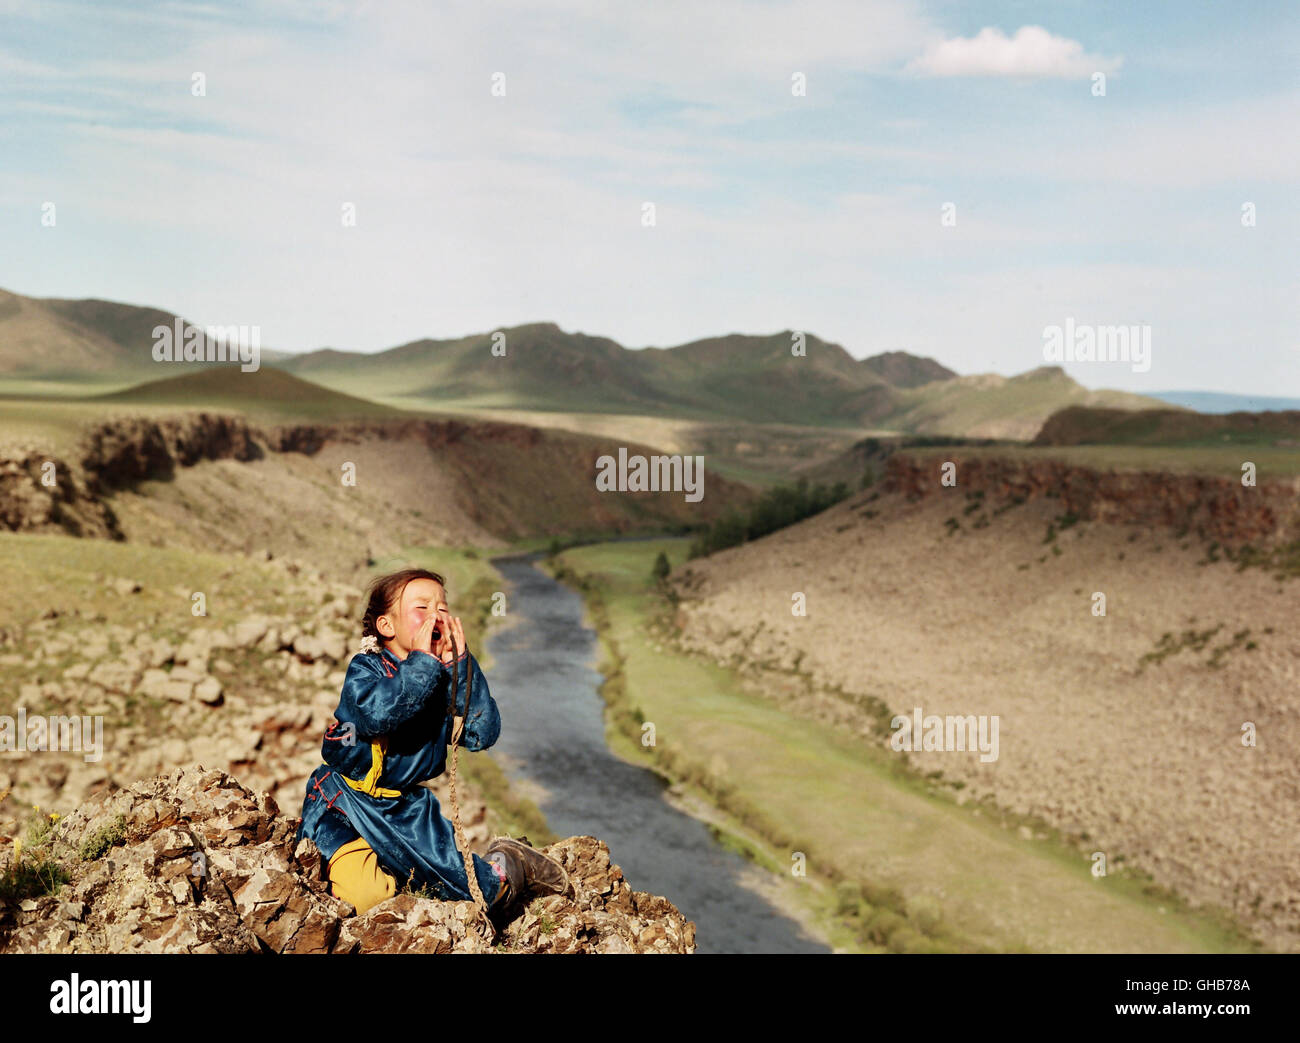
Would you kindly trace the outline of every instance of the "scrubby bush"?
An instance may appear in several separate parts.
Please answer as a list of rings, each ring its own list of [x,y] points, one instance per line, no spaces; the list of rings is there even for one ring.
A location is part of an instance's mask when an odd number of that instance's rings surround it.
[[[851,495],[848,484],[842,480],[830,485],[819,483],[810,487],[807,478],[803,476],[795,486],[781,485],[766,491],[744,514],[732,512],[712,524],[693,542],[689,556],[693,558],[702,556],[761,537],[821,512]]]

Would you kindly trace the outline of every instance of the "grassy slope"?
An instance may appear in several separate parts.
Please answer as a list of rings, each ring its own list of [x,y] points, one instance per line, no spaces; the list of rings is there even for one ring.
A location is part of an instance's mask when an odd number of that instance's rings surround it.
[[[255,371],[244,372],[236,366],[219,366],[195,371],[184,372],[95,397],[104,403],[230,410],[251,414],[272,414],[317,419],[399,415],[397,410],[365,399],[326,388],[273,367],[264,366]]]
[[[1040,369],[1008,379],[983,377],[967,377],[900,392],[900,407],[887,418],[888,426],[911,433],[962,435],[981,431],[988,425],[1020,424],[1035,427],[1056,411],[1074,403],[1130,409],[1150,407],[1155,400],[1119,391],[1089,391],[1066,376],[1047,369]],[[1003,436],[1003,432],[988,432],[995,437]]]
[[[647,580],[654,557],[663,549],[676,564],[685,558],[684,540],[574,548],[561,555],[562,565],[597,581],[608,616],[602,635],[607,655],[620,659],[626,692],[621,705],[638,709],[631,721],[654,721],[658,743],[652,755],[624,735],[611,735],[613,747],[627,758],[722,793],[723,808],[769,840],[769,859],[787,873],[793,850],[806,853],[810,873],[898,889],[911,913],[937,902],[944,931],[980,947],[1052,951],[1230,951],[1250,948],[1239,936],[1210,917],[1189,913],[1168,895],[1156,899],[1144,893],[1144,883],[1114,872],[1103,881],[1094,879],[1080,854],[1056,843],[1024,840],[988,808],[961,807],[903,772],[885,750],[838,735],[828,727],[788,715],[769,702],[748,695],[726,669],[657,646],[650,635],[652,620],[661,607]],[[810,905],[823,901],[808,893]]]
[[[407,415],[394,407],[330,390],[270,367],[243,374],[237,367],[207,368],[124,387],[81,380],[64,384],[58,382],[10,380],[0,382],[0,444],[39,442],[56,454],[66,453],[76,445],[85,426],[118,415],[167,416],[190,410],[221,411],[269,421],[324,421],[368,417],[389,418]]]

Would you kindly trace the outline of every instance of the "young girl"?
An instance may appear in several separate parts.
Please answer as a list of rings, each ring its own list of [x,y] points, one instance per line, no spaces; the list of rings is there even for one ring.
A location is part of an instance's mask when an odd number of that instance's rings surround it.
[[[419,783],[443,773],[455,715],[465,716],[461,744],[471,752],[491,747],[500,733],[500,715],[476,660],[467,651],[460,619],[449,616],[443,577],[424,569],[408,569],[375,579],[370,588],[360,652],[349,663],[333,725],[327,730],[322,747],[323,764],[309,776],[298,838],[310,837],[327,861],[332,893],[362,912],[396,893],[401,883],[427,889],[443,900],[472,900],[464,864],[456,845],[453,826],[442,814],[434,793]],[[561,894],[568,889],[568,876],[558,862],[513,839],[499,836],[489,846],[486,859],[469,853],[482,895],[494,920],[529,894]],[[457,671],[455,713],[451,705],[453,670]]]

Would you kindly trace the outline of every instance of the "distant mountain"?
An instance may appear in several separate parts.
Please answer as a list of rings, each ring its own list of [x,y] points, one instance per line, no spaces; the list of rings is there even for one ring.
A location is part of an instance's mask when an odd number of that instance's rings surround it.
[[[177,316],[164,310],[96,299],[82,300],[26,297],[0,290],[0,376],[119,379],[142,377],[159,366],[152,357],[155,327],[162,326],[174,329]],[[262,347],[260,354],[262,362],[274,362],[285,354]],[[214,344],[200,327],[205,356]],[[182,338],[196,327],[182,318]]]
[[[1141,409],[1155,404],[1151,399],[1120,392],[1090,391],[1070,379],[1060,367],[1043,367],[1015,378],[990,375],[959,377],[933,360],[896,352],[858,361],[839,345],[806,334],[803,355],[792,355],[792,330],[769,335],[732,334],[664,348],[625,349],[612,340],[565,332],[552,322],[505,329],[506,356],[491,356],[492,333],[450,341],[420,341],[373,355],[318,351],[282,362],[283,367],[331,387],[389,401],[408,398],[426,407],[453,402],[463,407],[639,414],[715,421],[736,420],[829,427],[850,427],[987,438],[1030,439],[1051,413],[1071,403]]]
[[[610,338],[565,331],[553,322],[537,322],[450,339],[422,339],[370,355],[331,348],[293,355],[262,349],[262,360],[323,388],[400,408],[623,414],[715,422],[740,422],[1022,440],[1032,439],[1049,415],[1070,404],[1146,409],[1156,402],[1141,396],[1082,388],[1057,367],[1044,367],[1016,377],[957,375],[934,360],[896,351],[858,360],[840,345],[788,330],[770,334],[728,334],[669,347],[626,348]],[[0,293],[0,375],[48,375],[122,381],[164,378],[139,394],[202,397],[218,383],[165,384],[169,375],[152,360],[153,329],[182,320],[164,311],[109,302],[27,298]],[[242,395],[255,385],[238,379],[230,392]]]
[[[913,388],[937,381],[955,378],[959,375],[933,359],[914,356],[902,351],[895,351],[881,354],[862,360],[861,365],[892,386],[903,388]]]
[[[452,340],[422,340],[370,355],[335,351],[314,352],[281,361],[282,368],[329,386],[379,398],[410,398],[430,407],[443,403],[545,410],[668,415],[700,420],[725,418],[834,426],[855,425],[863,410],[863,394],[886,385],[841,347],[807,335],[804,356],[791,354],[792,331],[763,336],[735,334],[664,348],[626,349],[612,339],[562,331],[555,323],[533,323]],[[504,334],[503,354],[493,354],[494,336]]]
[[[1207,414],[1221,414],[1226,413],[1295,410],[1300,409],[1300,398],[1275,397],[1260,395],[1244,395],[1197,391],[1148,392],[1149,397]]]

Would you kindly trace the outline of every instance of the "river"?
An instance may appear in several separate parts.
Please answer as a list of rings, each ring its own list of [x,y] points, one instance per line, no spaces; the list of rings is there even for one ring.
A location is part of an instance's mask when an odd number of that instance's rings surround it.
[[[664,895],[697,925],[698,953],[805,953],[830,951],[741,880],[755,871],[743,858],[721,846],[702,823],[676,809],[664,798],[665,784],[654,772],[622,761],[610,752],[604,740],[604,702],[598,691],[603,678],[596,670],[597,635],[582,623],[582,596],[551,578],[534,564],[541,554],[502,556],[491,560],[509,584],[506,594],[511,625],[490,635],[486,647],[494,662],[488,682],[502,713],[503,730],[493,750],[512,784],[525,780],[545,793],[537,800],[552,830],[560,836],[589,835],[604,840],[634,889]]]

